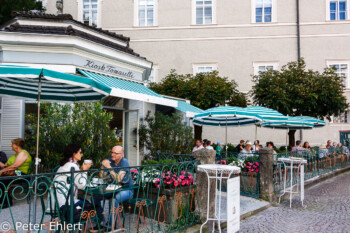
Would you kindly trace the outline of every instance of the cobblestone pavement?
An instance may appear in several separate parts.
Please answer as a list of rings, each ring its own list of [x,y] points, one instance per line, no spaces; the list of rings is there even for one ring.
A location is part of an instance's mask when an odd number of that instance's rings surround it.
[[[289,201],[285,201],[276,207],[272,207],[253,216],[241,222],[240,232],[298,232],[350,232],[350,172],[348,172],[323,182],[306,190],[305,191],[305,198],[304,202],[305,208],[301,207],[301,202],[297,200],[299,198],[294,196],[291,210],[289,207]]]

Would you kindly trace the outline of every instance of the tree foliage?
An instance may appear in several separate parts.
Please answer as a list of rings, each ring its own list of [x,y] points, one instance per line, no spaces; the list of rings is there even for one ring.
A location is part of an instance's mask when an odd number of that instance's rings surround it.
[[[8,21],[12,19],[11,13],[14,11],[25,11],[36,10],[41,12],[45,10],[44,9],[41,1],[33,0],[0,0],[0,25],[1,25]]]
[[[175,70],[171,70],[170,74],[165,77],[160,83],[150,83],[150,89],[161,94],[177,97],[190,100],[192,105],[196,106],[202,109],[206,109],[220,105],[225,105],[227,102],[231,105],[244,107],[248,105],[248,101],[245,94],[241,93],[237,90],[237,84],[234,80],[229,81],[226,77],[220,77],[217,71],[206,73],[199,73],[195,75],[187,74],[183,75],[177,74]]]
[[[326,67],[322,73],[311,70],[306,70],[305,60],[301,59],[297,62],[291,62],[282,67],[281,71],[275,70],[269,70],[264,72],[260,72],[259,75],[253,76],[254,85],[252,91],[252,96],[255,104],[274,109],[285,115],[294,116],[313,116],[321,119],[325,117],[329,120],[331,115],[338,116],[345,111],[348,106],[344,93],[344,89],[343,80],[337,75],[333,69]],[[289,145],[294,146],[295,136],[295,130],[289,131]]]
[[[344,112],[348,106],[344,94],[344,87],[342,79],[330,68],[324,69],[323,73],[311,70],[306,70],[306,65],[303,59],[300,59],[299,62],[291,62],[284,66],[280,71],[276,70],[269,70],[265,72],[260,72],[259,75],[253,76],[254,85],[252,92],[254,103],[262,106],[274,109],[285,115],[294,116],[311,116],[321,118],[327,117],[328,119],[333,115],[337,116]]]
[[[187,126],[183,121],[183,118],[180,114],[176,113],[171,116],[156,112],[153,117],[149,111],[144,119],[144,123],[140,127],[139,132],[140,142],[140,146],[145,146],[149,153],[145,154],[145,159],[157,159],[157,153],[186,154],[191,153],[191,149],[193,144],[193,132],[192,127]]]
[[[83,159],[92,159],[95,167],[99,167],[102,160],[109,157],[109,152],[114,145],[116,145],[117,140],[113,129],[110,129],[109,123],[113,117],[111,113],[106,113],[102,108],[102,104],[98,103],[76,104],[72,105],[52,104],[47,103],[41,105],[40,130],[39,156],[41,160],[42,167],[39,172],[46,172],[50,171],[59,164],[59,162],[63,156],[64,149],[68,144],[73,143],[80,144],[82,147]],[[32,156],[35,156],[36,150],[36,140],[37,114],[27,114],[26,121],[27,128],[25,138],[29,146],[28,150]]]

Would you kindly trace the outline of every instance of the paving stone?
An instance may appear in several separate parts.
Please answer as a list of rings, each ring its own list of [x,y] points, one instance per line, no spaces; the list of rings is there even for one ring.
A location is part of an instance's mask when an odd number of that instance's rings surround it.
[[[299,196],[293,197],[292,208],[289,208],[289,200],[282,203],[276,207],[272,207],[253,216],[242,221],[240,232],[308,232],[306,233],[315,232],[350,232],[350,172],[348,172],[323,182],[305,190],[305,198],[304,202],[305,208],[301,206],[301,202],[298,200]]]

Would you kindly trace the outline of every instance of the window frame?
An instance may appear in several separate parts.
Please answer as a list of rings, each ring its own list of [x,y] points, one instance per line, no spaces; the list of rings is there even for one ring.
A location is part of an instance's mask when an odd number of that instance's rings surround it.
[[[210,25],[217,24],[216,13],[217,0],[211,0],[212,2],[212,22],[209,24],[204,23],[202,24],[197,24],[196,19],[197,14],[196,9],[196,5],[197,7],[196,2],[198,0],[192,0],[192,25]]]
[[[350,71],[350,60],[335,60],[333,61],[327,61],[327,67],[330,68],[331,68],[331,66],[335,65],[339,65],[346,64],[347,66],[347,80],[345,80],[345,89],[349,89],[350,87],[350,77],[349,79]],[[337,71],[336,73],[338,73]]]
[[[273,70],[278,70],[279,66],[279,62],[273,61],[269,62],[253,62],[253,73],[254,75],[258,75],[259,73],[259,67],[262,66],[272,66],[273,68]]]
[[[276,23],[277,21],[277,0],[272,0],[271,20],[271,22],[256,22],[256,0],[251,0],[251,23],[257,24],[261,24]]]
[[[101,28],[102,15],[101,12],[102,9],[101,8],[103,0],[97,0],[97,19],[96,26],[97,28]],[[83,6],[84,0],[77,0],[78,8],[78,21],[82,22],[84,24],[83,14],[84,12],[84,8]],[[88,25],[91,26],[93,25]]]
[[[195,75],[199,73],[200,73],[202,72],[198,72],[198,68],[203,67],[212,67],[212,71],[214,71],[218,70],[218,64],[216,63],[195,63],[197,64],[192,64],[193,71],[193,75]]]
[[[153,13],[153,25],[150,25],[140,26],[139,21],[139,0],[134,0],[134,27],[153,27],[158,26],[158,0],[154,0]]]
[[[347,20],[349,20],[349,15],[350,7],[349,5],[350,1],[348,0],[344,0],[346,3],[346,15],[344,20],[337,19],[333,20],[331,20],[330,13],[331,13],[330,10],[330,3],[332,2],[336,2],[334,1],[338,2],[343,0],[326,0],[326,20],[328,21],[337,22]],[[338,16],[339,14],[339,8],[338,10]]]

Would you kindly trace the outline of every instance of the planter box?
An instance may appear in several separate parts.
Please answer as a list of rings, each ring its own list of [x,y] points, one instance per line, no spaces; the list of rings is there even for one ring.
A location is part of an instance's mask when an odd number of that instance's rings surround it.
[[[139,193],[135,192],[134,198],[138,198],[138,201],[147,200],[147,205],[143,207],[143,210],[145,217],[153,219],[158,222],[167,224],[172,223],[177,219],[185,215],[185,208],[191,206],[190,211],[194,213],[195,207],[195,192],[196,188],[194,184],[190,186],[186,186],[174,188],[161,188],[160,190],[155,187],[147,190],[140,188]],[[131,212],[135,211],[136,215],[140,212],[136,205],[131,205]]]

